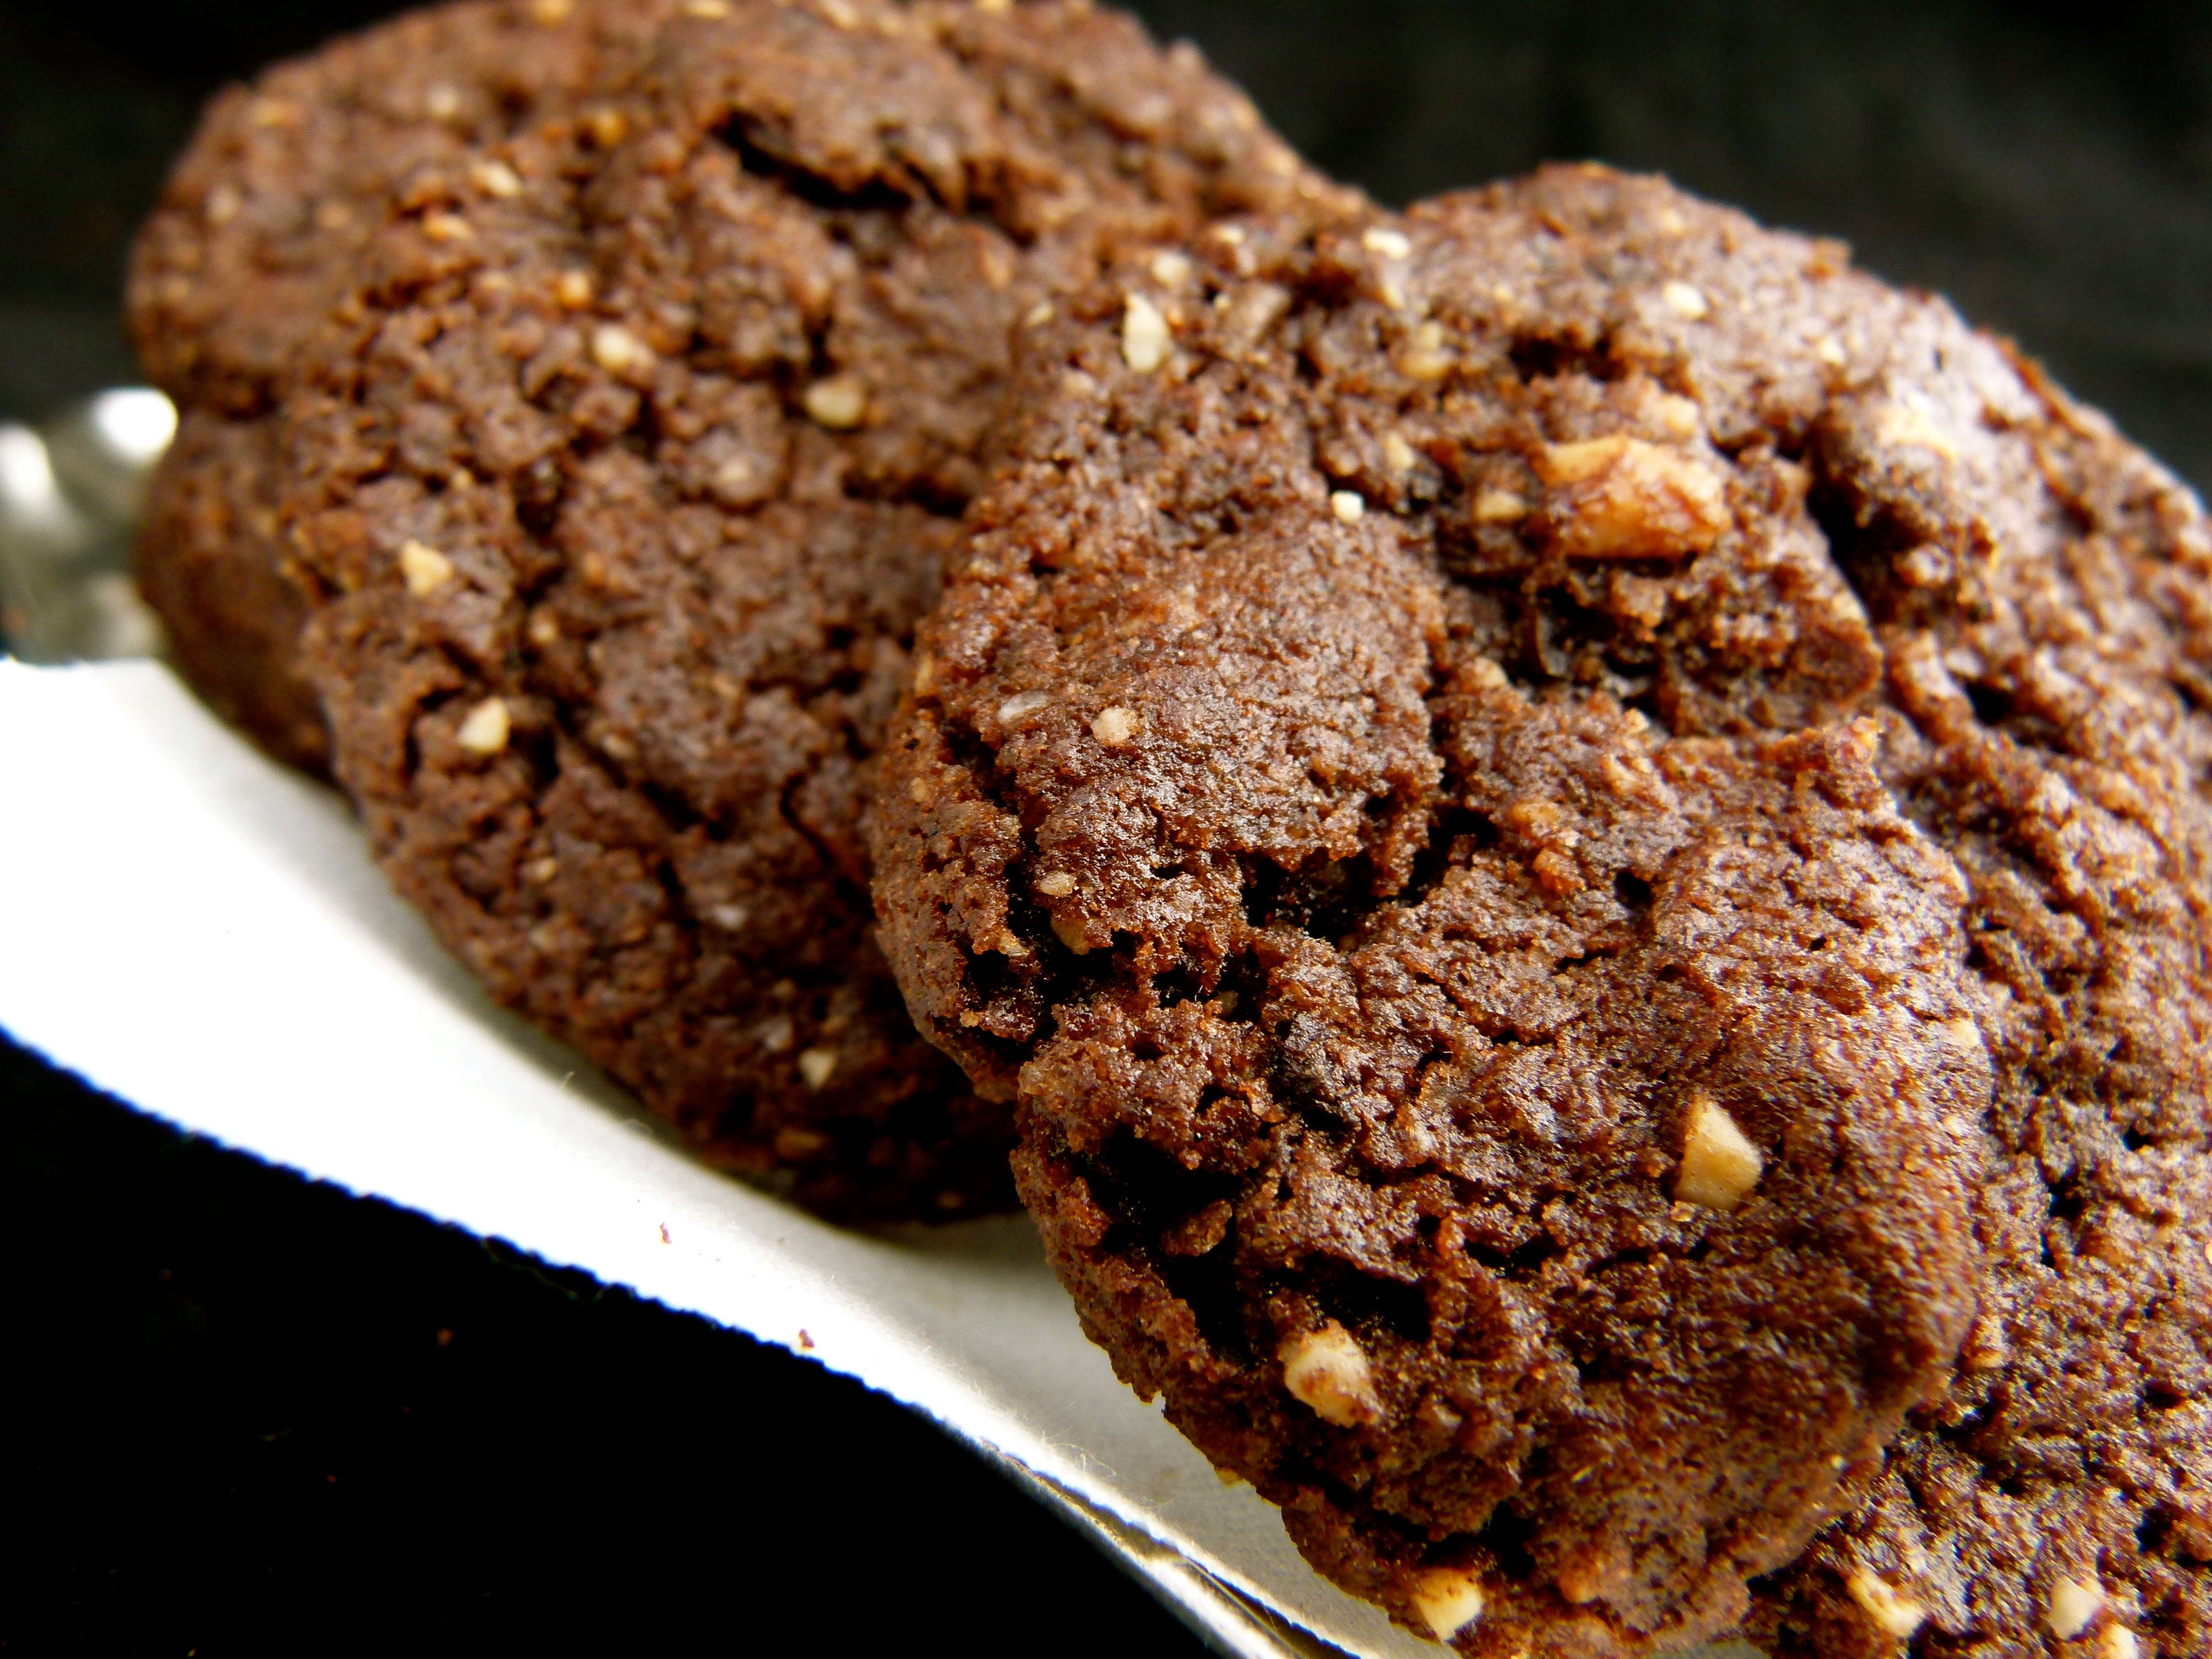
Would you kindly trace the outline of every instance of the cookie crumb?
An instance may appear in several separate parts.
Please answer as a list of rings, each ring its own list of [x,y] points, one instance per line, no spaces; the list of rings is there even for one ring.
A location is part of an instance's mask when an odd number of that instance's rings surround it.
[[[1692,1091],[1686,1136],[1675,1190],[1675,1200],[1724,1212],[1734,1212],[1756,1187],[1763,1173],[1763,1156],[1732,1118],[1705,1090]]]
[[[532,0],[532,15],[538,22],[545,25],[556,24],[568,19],[573,9],[573,0]]]
[[[2050,1632],[2062,1642],[2075,1639],[2089,1628],[2106,1606],[2107,1597],[2101,1584],[2094,1580],[2087,1581],[2063,1576],[2053,1582],[2047,1595],[2045,1622]]]
[[[1027,313],[1024,319],[1024,327],[1033,330],[1052,322],[1055,314],[1054,307],[1050,301],[1040,301]]]
[[[1338,1322],[1332,1320],[1318,1329],[1286,1338],[1278,1349],[1286,1391],[1326,1421],[1338,1427],[1356,1427],[1376,1422],[1382,1414],[1382,1405],[1375,1388],[1370,1358],[1355,1338]]]
[[[818,1091],[829,1082],[837,1066],[838,1055],[836,1050],[822,1048],[811,1048],[802,1052],[798,1058],[798,1068],[808,1088]]]
[[[526,879],[534,885],[543,885],[550,882],[558,874],[559,866],[557,858],[548,856],[535,860],[526,866],[524,872]]]
[[[507,747],[511,734],[511,715],[504,698],[493,696],[475,706],[465,717],[455,734],[461,747],[471,753],[488,757],[501,753]]]
[[[1364,515],[1366,505],[1364,496],[1354,491],[1340,490],[1331,494],[1330,503],[1332,512],[1341,523],[1349,526],[1358,523]]]
[[[995,712],[1000,725],[1010,726],[1017,724],[1048,706],[1052,701],[1050,695],[1042,691],[1030,691],[1018,694],[1002,702]]]
[[[684,9],[686,15],[695,18],[711,21],[726,20],[732,14],[726,0],[686,0]]]
[[[1168,287],[1177,287],[1189,277],[1193,266],[1188,257],[1172,251],[1164,251],[1156,255],[1151,262],[1150,270],[1155,280]]]
[[[1103,745],[1109,748],[1123,746],[1130,742],[1142,728],[1142,719],[1136,712],[1126,707],[1116,705],[1103,709],[1091,723],[1093,737]]]
[[[475,234],[474,228],[465,218],[455,214],[441,212],[427,215],[422,222],[423,233],[433,241],[449,242],[472,240]]]
[[[1850,1573],[1845,1584],[1850,1595],[1876,1627],[1900,1640],[1908,1639],[1926,1621],[1929,1610],[1922,1602],[1906,1595],[1875,1574],[1860,1567]]]
[[[1128,368],[1138,374],[1150,374],[1159,368],[1167,360],[1172,348],[1172,335],[1164,316],[1152,301],[1142,295],[1132,295],[1126,301],[1122,332],[1122,355]]]
[[[623,374],[635,373],[649,367],[654,358],[651,349],[629,330],[616,324],[605,324],[594,330],[591,344],[594,362],[609,374]]]
[[[1688,320],[1700,320],[1710,315],[1711,307],[1706,297],[1699,289],[1686,282],[1674,280],[1665,283],[1661,291],[1662,299],[1668,307]]]
[[[831,431],[848,431],[858,428],[864,422],[867,407],[867,389],[857,377],[840,374],[815,382],[804,394],[804,405],[808,416],[818,425]]]
[[[418,540],[410,539],[403,544],[398,556],[399,568],[408,592],[416,598],[427,597],[454,579],[454,567],[440,551]]]
[[[1428,1571],[1418,1579],[1412,1598],[1414,1610],[1438,1641],[1444,1644],[1480,1619],[1485,1611],[1486,1597],[1480,1581],[1472,1569],[1442,1566]]]
[[[795,1126],[787,1126],[778,1130],[774,1138],[775,1149],[779,1157],[789,1161],[804,1161],[817,1156],[831,1145],[830,1137],[816,1131]],[[804,1071],[807,1056],[802,1056],[800,1063]]]
[[[1363,246],[1369,251],[1389,259],[1402,260],[1409,257],[1413,250],[1410,239],[1400,231],[1382,227],[1369,228],[1362,236]]]

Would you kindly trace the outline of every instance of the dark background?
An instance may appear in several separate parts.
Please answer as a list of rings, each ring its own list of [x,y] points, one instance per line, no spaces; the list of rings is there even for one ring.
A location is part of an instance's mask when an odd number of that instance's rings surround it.
[[[933,1431],[862,1390],[736,1337],[167,1132],[0,1044],[0,1488],[16,1535],[0,1547],[0,1650],[185,1653],[565,1646],[850,1651],[957,1643],[970,1653],[1184,1654],[1196,1644],[1083,1542]],[[1949,293],[1970,315],[2014,336],[2191,480],[2212,483],[2212,5],[2185,0],[1139,0],[1158,30],[1194,39],[1316,161],[1395,202],[1568,156],[1659,169],[1774,222],[1846,237],[1881,275]],[[204,95],[228,77],[394,9],[367,3],[0,3],[0,420],[28,417],[131,374],[114,321],[123,248]]]

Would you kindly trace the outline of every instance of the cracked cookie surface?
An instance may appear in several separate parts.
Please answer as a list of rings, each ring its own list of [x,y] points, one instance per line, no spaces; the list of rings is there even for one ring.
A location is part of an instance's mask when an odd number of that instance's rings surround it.
[[[2177,1656],[2201,1646],[2200,1452],[2164,1413],[2192,1413],[2209,1334],[2191,1304],[2204,1148],[2202,628],[2211,615],[2202,514],[2168,477],[1948,309],[1853,273],[1838,246],[1772,233],[1650,180],[1570,167],[1314,237],[1253,219],[1202,238],[1200,257],[1132,260],[1028,351],[1006,476],[972,510],[964,564],[921,636],[872,821],[884,941],[921,1027],[1020,1115],[1019,1182],[1094,1338],[1203,1449],[1270,1497],[1316,1565],[1471,1655],[1656,1652],[1746,1622],[1771,1650],[1802,1654],[2033,1651],[2052,1632],[2045,1583],[2096,1580],[2087,1635]],[[2056,1422],[2101,1450],[2069,1465],[2041,1441]]]
[[[873,940],[858,817],[881,731],[905,679],[911,628],[933,597],[1003,381],[1009,331],[1094,274],[1115,238],[1186,236],[1221,211],[1340,204],[1188,50],[1163,51],[1123,15],[1084,5],[732,1],[656,9],[621,63],[571,98],[492,123],[408,169],[351,258],[281,399],[283,538],[309,614],[302,658],[329,720],[335,764],[393,882],[499,997],[604,1064],[710,1157],[836,1216],[955,1216],[1010,1205],[1007,1117],[915,1035]],[[597,27],[588,5],[501,7],[501,26],[558,32]]]

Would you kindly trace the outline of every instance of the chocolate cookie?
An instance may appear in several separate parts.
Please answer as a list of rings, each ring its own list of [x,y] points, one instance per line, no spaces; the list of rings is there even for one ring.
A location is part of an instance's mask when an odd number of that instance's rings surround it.
[[[311,611],[303,653],[332,731],[336,773],[359,805],[389,875],[500,997],[602,1062],[714,1157],[836,1215],[959,1214],[1011,1204],[1009,1119],[915,1033],[874,942],[859,817],[881,731],[906,680],[912,627],[933,599],[1003,387],[1012,331],[1041,324],[1121,239],[1177,240],[1228,211],[1344,212],[1352,199],[1314,179],[1189,50],[1160,51],[1126,17],[1086,6],[692,0],[656,33],[628,77],[566,115],[516,122],[450,162],[425,161],[364,243],[284,402],[284,538]],[[579,27],[580,9],[535,27]]]
[[[328,739],[296,648],[305,604],[283,573],[283,547],[272,531],[283,489],[275,413],[330,312],[356,289],[375,239],[416,188],[478,164],[489,147],[568,112],[628,78],[651,34],[678,9],[676,0],[543,0],[539,4],[470,1],[410,15],[278,67],[212,102],[137,242],[127,290],[127,318],[148,375],[180,405],[180,436],[153,482],[137,554],[140,586],[167,625],[174,662],[210,703],[280,757],[314,770],[328,764]]]
[[[2053,1629],[2038,1586],[2100,1561],[2100,1606],[2161,1655],[2202,1649],[2203,1442],[2179,1425],[2212,1335],[2178,1289],[2203,1271],[2186,1217],[2205,1167],[2203,684],[2212,542],[2185,491],[1948,308],[1853,273],[1838,246],[1771,233],[1653,181],[1567,167],[1319,237],[1252,220],[1121,274],[1032,342],[1004,477],[975,507],[966,564],[921,637],[913,694],[894,726],[872,823],[884,942],[921,1028],[1021,1115],[1018,1178],[1092,1335],[1206,1452],[1270,1496],[1316,1565],[1471,1656],[1657,1652],[1739,1625],[1800,1652],[2021,1652]],[[1777,1577],[1820,1524],[1858,1504],[1850,1520]],[[2098,1419],[2094,1456],[2052,1441]]]

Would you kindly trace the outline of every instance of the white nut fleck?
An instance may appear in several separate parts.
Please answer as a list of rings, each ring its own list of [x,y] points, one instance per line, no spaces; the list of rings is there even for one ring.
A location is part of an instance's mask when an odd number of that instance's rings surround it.
[[[1078,884],[1073,875],[1064,872],[1054,872],[1040,878],[1035,884],[1036,892],[1048,897],[1063,897],[1072,895],[1075,890]]]
[[[1711,307],[1706,296],[1696,287],[1686,282],[1676,280],[1666,283],[1661,291],[1662,299],[1668,307],[1687,319],[1701,320],[1710,313]]]
[[[1040,301],[1027,313],[1024,319],[1024,327],[1031,330],[1041,327],[1052,321],[1055,314],[1054,307],[1050,301]]]
[[[542,647],[549,647],[557,643],[562,636],[558,618],[548,611],[541,611],[532,617],[525,630],[531,642]]]
[[[2061,1641],[2073,1640],[2088,1629],[2106,1605],[2106,1595],[2102,1585],[2094,1580],[2085,1581],[2069,1577],[2061,1577],[2052,1583],[2047,1593],[2045,1623],[2051,1633]]]
[[[512,722],[509,708],[504,699],[495,696],[479,703],[468,713],[457,730],[457,740],[462,748],[473,754],[489,757],[503,751],[509,743]]]
[[[805,391],[803,402],[806,413],[817,425],[832,431],[849,431],[861,426],[867,411],[868,395],[866,385],[854,375],[842,374],[817,381]]]
[[[615,324],[605,324],[594,330],[592,341],[592,360],[607,373],[619,374],[633,373],[649,367],[653,360],[652,349],[631,331]]]
[[[836,1050],[822,1048],[812,1048],[800,1053],[797,1064],[803,1079],[810,1090],[819,1090],[828,1083],[837,1066],[838,1055]]]
[[[398,564],[408,592],[415,597],[424,597],[438,590],[453,579],[455,574],[453,565],[439,551],[419,540],[410,539],[403,544],[398,556]]]
[[[427,215],[422,222],[423,233],[432,240],[441,242],[453,242],[473,239],[475,233],[473,228],[465,218],[455,214],[439,212]]]
[[[1957,459],[1958,448],[1951,434],[1917,402],[1898,400],[1887,404],[1876,423],[1876,440],[1887,447],[1923,447],[1947,459]]]
[[[562,273],[555,283],[555,295],[559,303],[568,309],[579,310],[591,305],[595,289],[592,279],[588,272],[573,270]]]
[[[1172,251],[1164,251],[1156,255],[1151,262],[1149,269],[1155,280],[1168,287],[1177,287],[1190,276],[1193,268],[1190,259],[1183,254]]]
[[[1330,502],[1332,512],[1341,523],[1348,526],[1358,523],[1364,515],[1366,505],[1364,496],[1354,491],[1340,490],[1332,493]]]
[[[732,15],[727,0],[686,0],[684,10],[689,16],[707,20],[723,20]]]
[[[736,933],[743,929],[749,917],[747,907],[732,903],[724,903],[711,907],[707,913],[708,918],[715,927],[727,932]]]
[[[1317,1329],[1286,1338],[1278,1349],[1287,1392],[1326,1421],[1339,1427],[1355,1427],[1377,1421],[1383,1412],[1367,1354],[1350,1332],[1334,1319]]]
[[[243,203],[238,191],[227,185],[217,185],[208,192],[204,207],[204,216],[210,224],[220,226],[235,219],[242,210]]]
[[[1877,1627],[1899,1640],[1909,1638],[1928,1618],[1928,1607],[1880,1577],[1861,1567],[1851,1571],[1845,1585],[1852,1598]]]
[[[1519,495],[1510,490],[1486,489],[1479,493],[1472,513],[1478,525],[1496,525],[1516,522],[1526,517],[1529,510],[1527,501]]]
[[[1412,471],[1417,462],[1416,452],[1401,434],[1392,431],[1385,434],[1380,442],[1385,465],[1395,475],[1402,476]]]
[[[1389,259],[1402,260],[1409,257],[1413,250],[1411,240],[1402,232],[1382,227],[1369,228],[1363,235],[1363,246],[1369,251]]]
[[[441,122],[452,120],[461,112],[462,100],[459,90],[448,83],[440,82],[431,86],[425,91],[423,106],[426,113],[431,119]]]
[[[495,160],[486,160],[477,164],[471,171],[472,182],[486,195],[501,199],[510,199],[520,195],[524,188],[523,180],[512,167]]]
[[[1735,1210],[1758,1184],[1763,1171],[1763,1156],[1729,1115],[1703,1089],[1692,1091],[1686,1139],[1675,1191],[1676,1200],[1725,1212]]]
[[[1428,1571],[1418,1580],[1412,1596],[1413,1609],[1439,1642],[1447,1642],[1483,1615],[1486,1601],[1480,1580],[1470,1568],[1440,1567]]]
[[[1103,709],[1091,722],[1092,735],[1102,745],[1110,748],[1119,747],[1128,744],[1142,729],[1142,718],[1135,711],[1116,704]]]
[[[573,9],[574,0],[533,0],[532,13],[536,21],[542,24],[550,25],[557,23],[566,19]]]
[[[2123,1625],[2112,1624],[2105,1630],[2099,1644],[2099,1659],[2139,1659],[2140,1647],[2137,1637],[2132,1630]]]
[[[525,868],[526,878],[533,884],[543,885],[553,880],[560,870],[557,858],[548,856],[534,860]]]
[[[1408,345],[1395,360],[1400,371],[1413,380],[1425,381],[1442,380],[1450,373],[1455,360],[1447,348],[1447,337],[1442,325],[1431,320],[1417,327]]]
[[[1247,232],[1241,227],[1231,223],[1215,226],[1210,234],[1215,239],[1231,247],[1242,246],[1247,239]]]
[[[1820,362],[1832,368],[1844,368],[1848,361],[1848,355],[1844,346],[1832,337],[1823,335],[1814,344],[1814,354]]]
[[[1041,691],[1030,691],[1018,694],[1007,699],[1000,705],[996,712],[999,722],[1003,726],[1012,726],[1048,706],[1052,701],[1050,695]]]
[[[1128,368],[1138,374],[1150,374],[1159,368],[1167,360],[1172,347],[1172,334],[1164,315],[1148,297],[1132,294],[1126,300],[1122,331],[1122,354]]]

